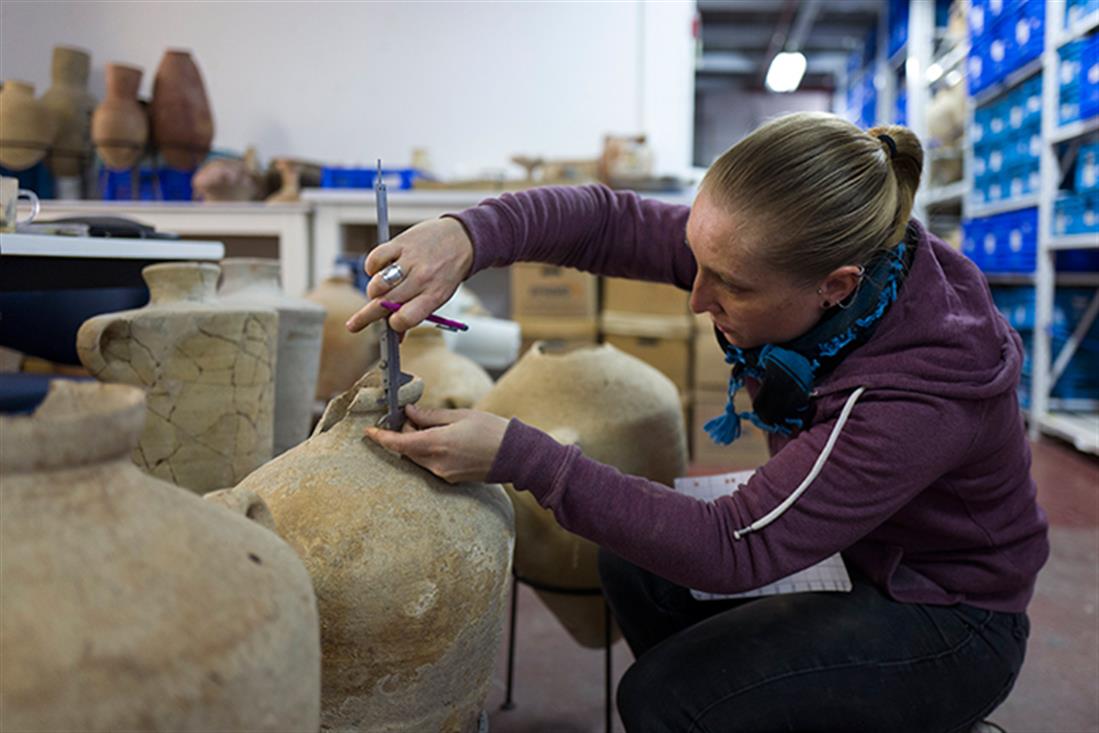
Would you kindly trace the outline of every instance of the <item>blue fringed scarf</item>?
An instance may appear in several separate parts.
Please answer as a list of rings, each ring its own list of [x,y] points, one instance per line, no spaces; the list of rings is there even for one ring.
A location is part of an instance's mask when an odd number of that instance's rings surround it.
[[[867,340],[882,317],[895,300],[906,269],[908,249],[903,241],[897,247],[875,261],[864,275],[850,306],[845,309],[836,307],[811,330],[797,339],[784,345],[769,344],[746,351],[732,345],[715,329],[718,340],[724,350],[726,362],[733,365],[725,413],[705,424],[705,430],[716,443],[729,444],[740,436],[742,418],[766,431],[786,435],[804,427],[812,416],[811,392],[816,381],[834,368],[848,352]],[[760,382],[760,389],[754,400],[754,410],[738,413],[733,402],[746,377]]]

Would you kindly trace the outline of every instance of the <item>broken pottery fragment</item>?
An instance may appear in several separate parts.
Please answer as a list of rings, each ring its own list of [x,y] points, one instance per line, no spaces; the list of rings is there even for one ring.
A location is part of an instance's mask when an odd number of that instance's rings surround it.
[[[512,506],[500,486],[475,483],[450,485],[362,436],[385,412],[379,372],[371,371],[340,397],[332,401],[310,439],[255,471],[238,486],[258,493],[269,506],[282,536],[298,551],[312,577],[317,592],[321,621],[322,669],[322,724],[327,730],[356,731],[472,733],[476,731],[502,634],[514,534]],[[422,393],[423,381],[416,379],[399,389],[400,405],[416,402]]]
[[[269,530],[245,517],[262,515],[258,501],[236,496],[238,511],[228,511],[138,470],[129,459],[146,416],[143,391],[128,385],[54,381],[46,399],[32,416],[0,416],[0,577],[0,703],[5,731],[316,731],[319,724],[320,656],[316,601],[307,571],[293,550]]]
[[[282,292],[280,284],[280,264],[278,260],[258,258],[227,258],[221,262],[222,279],[218,294],[223,303],[250,305],[274,309],[278,314],[278,349],[275,372],[276,385],[274,419],[274,453],[278,455],[307,439],[312,423],[314,397],[318,376],[325,312],[322,307],[305,299],[292,297]]]
[[[440,329],[424,326],[415,328],[406,333],[401,348],[401,361],[403,370],[422,378],[425,384],[423,398],[416,404],[428,408],[470,408],[491,389],[493,381],[484,369],[467,357],[448,350]]]
[[[608,345],[554,353],[538,341],[496,384],[475,408],[510,418],[514,417],[546,432],[563,444],[577,444],[585,456],[610,465],[627,474],[641,476],[669,485],[685,473],[687,458],[685,428],[676,386],[656,369]],[[559,527],[551,512],[541,507],[530,493],[505,485],[516,511],[516,539],[515,568],[517,576],[560,589],[591,589],[600,587],[596,545]],[[590,648],[604,645],[604,614],[602,598],[535,591],[579,644]]]
[[[252,306],[219,304],[215,292],[219,269],[215,264],[174,263],[148,266],[141,271],[150,291],[150,304],[140,309],[96,316],[83,323],[77,335],[77,351],[82,363],[100,381],[129,383],[147,389],[147,417],[142,435],[134,453],[134,463],[153,475],[199,493],[233,485],[272,456],[277,336],[277,315],[273,310]]]

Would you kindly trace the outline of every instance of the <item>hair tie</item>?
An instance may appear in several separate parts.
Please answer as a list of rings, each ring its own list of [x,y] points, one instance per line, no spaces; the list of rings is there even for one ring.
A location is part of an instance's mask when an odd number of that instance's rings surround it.
[[[878,140],[885,142],[888,146],[890,150],[890,157],[893,158],[897,155],[897,149],[896,144],[893,138],[886,134],[882,134],[878,136]]]

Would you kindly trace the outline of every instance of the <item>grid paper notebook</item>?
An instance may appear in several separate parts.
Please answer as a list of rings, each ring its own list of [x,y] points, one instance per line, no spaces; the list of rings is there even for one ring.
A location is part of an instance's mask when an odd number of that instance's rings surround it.
[[[721,600],[725,599],[758,597],[791,593],[828,591],[835,592],[849,592],[852,585],[841,556],[837,553],[823,561],[791,575],[759,588],[735,594],[713,594],[691,589],[692,596],[699,600]],[[675,479],[675,490],[708,502],[736,492],[750,479],[755,471],[742,471],[730,473],[701,477],[685,477]]]

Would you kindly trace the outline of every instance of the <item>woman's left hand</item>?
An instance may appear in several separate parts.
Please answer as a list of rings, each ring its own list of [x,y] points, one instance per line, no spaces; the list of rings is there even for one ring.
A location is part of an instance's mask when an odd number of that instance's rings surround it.
[[[493,414],[465,409],[423,409],[410,404],[405,407],[406,423],[401,433],[372,427],[366,429],[365,435],[383,447],[406,457],[450,483],[469,481],[484,481],[499,449],[508,425],[508,420]]]

